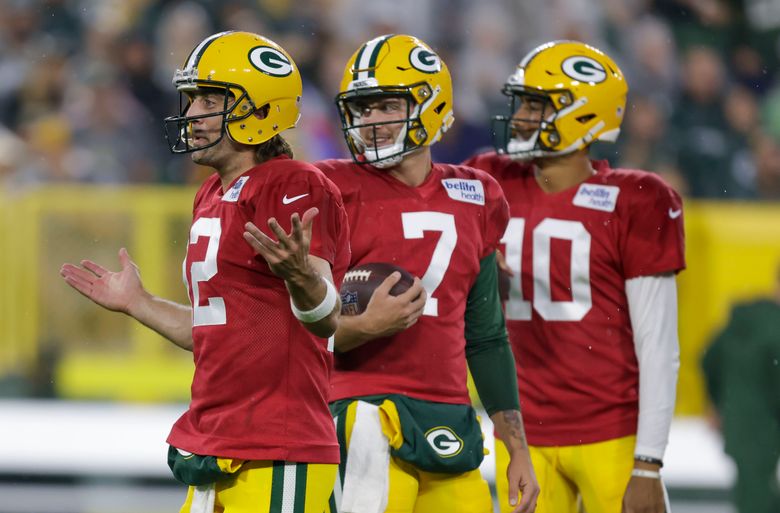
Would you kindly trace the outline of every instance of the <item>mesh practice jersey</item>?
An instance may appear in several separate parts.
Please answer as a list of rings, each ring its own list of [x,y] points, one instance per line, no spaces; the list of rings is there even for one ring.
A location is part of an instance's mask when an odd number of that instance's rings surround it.
[[[266,221],[274,216],[288,234],[291,228],[290,217],[295,211],[301,215],[312,206],[320,211],[314,220],[310,253],[331,263],[335,283],[338,288],[349,261],[348,225],[339,190],[314,166],[282,156],[254,167],[235,179],[225,193],[216,173],[205,182],[196,195],[184,274],[193,308],[193,330],[195,371],[190,409],[175,423],[168,442],[192,453],[244,459],[336,463],[340,457],[333,424],[327,406],[332,357],[327,341],[309,333],[293,315],[284,281],[271,272],[266,262],[243,238],[245,222],[250,221],[276,240]]]
[[[533,166],[491,152],[474,157],[466,163],[489,172],[501,185],[510,204],[511,218],[501,244],[508,265],[514,272],[505,309],[509,333],[517,365],[520,398],[529,443],[536,445],[568,445],[597,442],[636,433],[638,413],[638,369],[624,281],[636,277],[677,272],[685,267],[682,207],[679,196],[655,174],[636,170],[611,169],[606,161],[593,161],[596,174],[577,186],[554,194],[546,194],[536,182]]]
[[[315,163],[341,190],[350,223],[352,258],[349,268],[372,262],[386,262],[400,266],[421,279],[428,294],[424,312],[415,325],[390,337],[375,339],[347,352],[337,353],[330,400],[367,395],[396,393],[423,400],[468,405],[467,366],[465,355],[464,315],[468,294],[479,273],[481,259],[495,251],[508,219],[508,205],[496,181],[485,173],[462,166],[435,164],[426,180],[419,187],[410,187],[383,171],[344,160],[331,160]]]

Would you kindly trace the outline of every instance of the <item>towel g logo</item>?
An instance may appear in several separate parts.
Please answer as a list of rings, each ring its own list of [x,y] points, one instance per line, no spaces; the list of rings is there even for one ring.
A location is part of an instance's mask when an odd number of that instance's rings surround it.
[[[443,458],[447,458],[452,457],[460,453],[463,447],[463,441],[449,428],[445,426],[439,426],[431,429],[425,434],[425,438],[437,454]]]

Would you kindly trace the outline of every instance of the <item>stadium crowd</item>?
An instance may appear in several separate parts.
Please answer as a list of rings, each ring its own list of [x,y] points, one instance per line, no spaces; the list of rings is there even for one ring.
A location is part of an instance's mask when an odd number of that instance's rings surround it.
[[[780,200],[780,3],[769,0],[553,0],[545,2],[434,0],[357,1],[353,0],[7,0],[0,18],[0,183],[8,188],[55,182],[110,183],[198,183],[208,171],[169,154],[162,136],[162,119],[177,110],[170,78],[194,44],[215,31],[231,28],[267,34],[294,54],[305,79],[302,123],[289,136],[299,158],[311,160],[345,156],[334,98],[343,63],[357,43],[383,33],[409,32],[426,40],[451,64],[456,98],[456,120],[451,134],[432,150],[437,161],[459,162],[491,144],[490,117],[505,109],[501,87],[521,56],[538,43],[553,39],[576,39],[591,43],[614,56],[628,78],[630,90],[626,121],[619,145],[596,149],[614,165],[656,170],[687,198]]]

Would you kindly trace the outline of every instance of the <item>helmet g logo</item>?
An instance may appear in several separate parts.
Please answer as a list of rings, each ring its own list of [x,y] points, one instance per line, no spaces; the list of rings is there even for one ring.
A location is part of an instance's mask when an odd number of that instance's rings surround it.
[[[409,59],[411,66],[418,70],[425,73],[435,73],[441,71],[441,62],[437,54],[421,46],[417,46],[410,52]]]
[[[274,48],[266,46],[259,46],[252,49],[249,53],[248,57],[252,65],[257,69],[265,74],[277,77],[284,77],[290,75],[293,70],[293,66],[288,58],[281,52]]]
[[[607,78],[607,74],[603,66],[598,62],[588,57],[582,56],[575,56],[565,59],[561,66],[564,73],[568,76],[582,82],[601,83]]]
[[[442,426],[433,428],[426,433],[425,438],[437,454],[444,458],[452,457],[460,453],[463,447],[463,441],[451,430],[447,427]]]

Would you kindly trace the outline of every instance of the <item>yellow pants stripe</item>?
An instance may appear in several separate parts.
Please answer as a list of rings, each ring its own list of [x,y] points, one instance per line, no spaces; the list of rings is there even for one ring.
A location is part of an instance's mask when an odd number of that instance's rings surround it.
[[[215,496],[213,513],[322,513],[326,510],[332,492],[337,471],[337,464],[319,464],[276,461],[248,461],[234,478],[219,482],[214,485]],[[190,487],[184,504],[179,513],[212,513],[200,511],[198,507],[193,508],[194,487]]]

